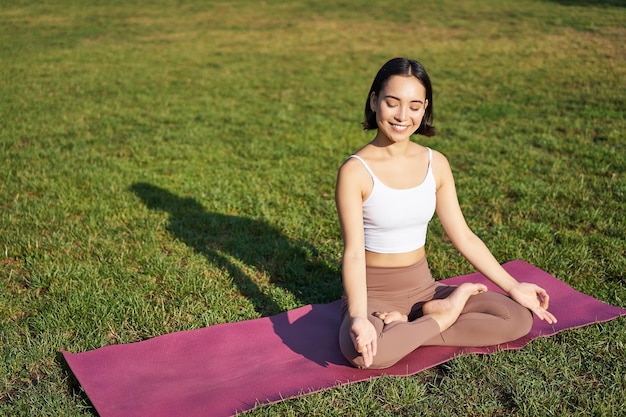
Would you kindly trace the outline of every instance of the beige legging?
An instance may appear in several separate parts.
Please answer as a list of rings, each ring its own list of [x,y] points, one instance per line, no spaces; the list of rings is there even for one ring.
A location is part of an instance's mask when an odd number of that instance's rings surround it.
[[[380,369],[392,366],[402,358],[420,346],[436,345],[459,346],[490,346],[518,339],[529,332],[533,321],[530,311],[508,297],[496,292],[490,291],[470,297],[457,321],[444,332],[440,332],[438,324],[429,316],[424,316],[421,310],[424,303],[433,299],[445,298],[453,292],[456,287],[437,284],[431,275],[425,258],[417,264],[403,268],[367,268],[368,308],[368,317],[378,333],[377,354],[370,368]],[[339,335],[340,346],[343,354],[354,366],[363,367],[364,363],[361,355],[356,351],[350,336],[350,319],[347,313],[345,298],[342,310],[343,318]],[[409,322],[394,322],[386,325],[372,313],[383,311],[398,311],[409,316]]]

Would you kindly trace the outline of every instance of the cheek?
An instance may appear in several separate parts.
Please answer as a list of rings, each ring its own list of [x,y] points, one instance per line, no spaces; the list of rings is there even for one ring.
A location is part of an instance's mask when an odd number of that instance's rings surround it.
[[[416,123],[417,124],[421,123],[425,114],[425,110],[423,109],[413,115],[413,119]]]
[[[376,108],[377,112],[376,110],[377,119],[386,119],[390,117],[393,117],[393,113],[392,109],[388,108],[387,106],[381,105]]]

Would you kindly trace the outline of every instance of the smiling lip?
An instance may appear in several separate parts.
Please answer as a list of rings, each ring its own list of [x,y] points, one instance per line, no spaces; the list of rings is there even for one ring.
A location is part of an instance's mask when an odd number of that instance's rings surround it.
[[[406,131],[409,127],[410,126],[401,125],[391,124],[391,126],[394,130],[401,131]]]

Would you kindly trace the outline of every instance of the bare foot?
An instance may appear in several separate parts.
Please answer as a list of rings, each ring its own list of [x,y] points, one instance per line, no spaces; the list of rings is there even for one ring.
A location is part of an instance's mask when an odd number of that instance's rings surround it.
[[[382,320],[386,324],[390,324],[390,323],[398,321],[403,322],[408,322],[408,316],[404,315],[397,311],[393,311],[389,312],[379,312],[375,313],[376,316]]]
[[[458,318],[468,299],[472,296],[487,291],[487,287],[483,284],[471,283],[463,283],[450,294],[447,298],[439,300],[432,300],[424,304],[422,308],[424,315],[430,315],[439,325],[441,333],[449,328]]]

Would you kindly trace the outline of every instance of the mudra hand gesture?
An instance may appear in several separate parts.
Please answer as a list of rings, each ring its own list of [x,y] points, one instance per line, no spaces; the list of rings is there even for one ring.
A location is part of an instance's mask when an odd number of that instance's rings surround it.
[[[356,350],[362,354],[366,367],[368,367],[372,364],[373,359],[377,352],[377,336],[375,328],[371,322],[366,318],[361,317],[357,317],[352,319],[350,334]]]
[[[509,292],[510,296],[521,305],[529,309],[539,318],[551,324],[556,323],[557,321],[554,315],[547,311],[549,304],[549,295],[543,288],[531,283],[521,282],[514,286]]]

